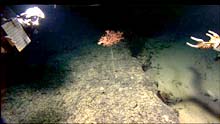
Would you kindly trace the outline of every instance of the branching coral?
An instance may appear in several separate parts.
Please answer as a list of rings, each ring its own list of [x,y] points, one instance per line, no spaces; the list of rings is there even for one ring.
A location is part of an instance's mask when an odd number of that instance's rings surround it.
[[[106,34],[102,36],[99,40],[98,45],[102,45],[108,47],[118,43],[123,39],[125,38],[121,35],[123,35],[123,32],[121,32],[117,31],[117,32],[109,30],[104,31],[106,32]]]
[[[96,44],[101,45],[107,47],[109,47],[118,43],[123,39],[125,38],[121,35],[123,35],[123,32],[121,32],[117,31],[117,32],[110,30],[106,30],[105,32],[107,33],[105,34],[100,38],[98,43]],[[113,69],[113,73],[115,70],[114,57],[112,47],[111,47],[112,63]]]

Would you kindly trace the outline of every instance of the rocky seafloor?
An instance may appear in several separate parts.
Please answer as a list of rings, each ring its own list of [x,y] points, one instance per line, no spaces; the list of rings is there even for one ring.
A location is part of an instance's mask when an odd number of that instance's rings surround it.
[[[8,89],[4,101],[3,107],[1,113],[6,122],[11,123],[58,123],[62,122],[75,123],[129,123],[133,122],[150,123],[178,123],[178,113],[163,102],[157,95],[157,83],[151,80],[143,68],[143,63],[135,57],[131,57],[131,53],[123,42],[111,48],[107,48],[95,44],[91,45],[86,45],[78,49],[51,57],[46,66],[48,68],[44,73],[43,78],[26,84],[17,85]],[[150,63],[145,65],[150,67]],[[113,55],[110,53],[112,48]]]

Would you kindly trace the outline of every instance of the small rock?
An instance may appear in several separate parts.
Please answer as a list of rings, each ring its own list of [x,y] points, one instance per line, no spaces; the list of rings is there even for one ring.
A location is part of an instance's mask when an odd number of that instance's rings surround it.
[[[123,89],[124,88],[119,88],[119,92],[121,92]]]
[[[104,88],[102,87],[99,88],[101,89],[99,90],[104,91]]]
[[[161,116],[165,119],[165,121],[169,122],[167,121],[169,121],[169,117],[166,115]]]

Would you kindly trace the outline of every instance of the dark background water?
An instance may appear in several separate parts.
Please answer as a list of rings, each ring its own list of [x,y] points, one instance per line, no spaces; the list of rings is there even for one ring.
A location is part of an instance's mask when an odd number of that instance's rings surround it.
[[[63,36],[77,35],[71,38],[81,39],[84,34],[88,34],[90,36],[95,36],[95,31],[99,32],[99,31],[103,32],[108,29],[118,30],[122,30],[126,32],[131,32],[139,36],[143,36],[147,37],[158,36],[165,33],[175,33],[186,36],[194,32],[202,32],[203,35],[208,29],[213,30],[217,32],[219,31],[220,21],[220,5],[163,5],[157,4],[159,5],[136,4],[132,5],[128,4],[122,5],[112,4],[108,5],[104,4],[97,4],[93,5],[56,5],[56,9],[53,5],[37,5],[45,12],[46,18],[40,22],[42,24],[38,27],[39,31],[40,37],[48,37],[57,39]],[[29,7],[33,6],[35,5],[18,5],[10,7],[17,13],[20,13],[24,11]]]
[[[179,38],[189,37],[191,35],[201,38],[207,39],[205,34],[208,30],[212,30],[218,33],[220,32],[220,5],[152,5],[138,4],[130,5],[132,4],[119,5],[115,4],[105,5],[100,4],[88,5],[56,5],[56,7],[53,5],[18,5],[8,6],[17,14],[21,13],[30,7],[37,6],[43,10],[46,16],[46,18],[40,21],[40,25],[38,28],[38,33],[31,36],[32,42],[21,52],[23,53],[16,54],[16,59],[11,62],[10,70],[16,75],[18,70],[23,70],[24,74],[21,73],[21,75],[28,74],[33,76],[41,74],[44,69],[44,66],[50,56],[73,50],[87,43],[95,43],[103,34],[106,29],[123,31],[125,33],[125,37],[129,39],[141,37],[147,37],[151,38],[166,34],[168,38],[170,35],[174,35]],[[144,43],[136,41],[133,45],[140,46]],[[28,65],[32,65],[37,65],[36,70],[31,68],[31,70]],[[23,76],[18,75],[19,78]],[[90,40],[84,40],[86,39],[92,39]]]

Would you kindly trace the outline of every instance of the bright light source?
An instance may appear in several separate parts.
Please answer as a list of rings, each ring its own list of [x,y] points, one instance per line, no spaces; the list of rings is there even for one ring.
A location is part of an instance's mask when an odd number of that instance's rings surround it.
[[[45,16],[41,9],[37,7],[35,7],[27,9],[24,13],[21,14],[21,16],[24,15],[26,15],[27,18],[29,18],[33,16],[37,16],[41,18],[45,18]]]
[[[18,21],[22,24],[29,25],[27,26],[34,25],[39,25],[39,19],[41,18],[45,18],[45,15],[41,9],[37,7],[33,7],[28,9],[23,13],[21,13],[18,17]]]

